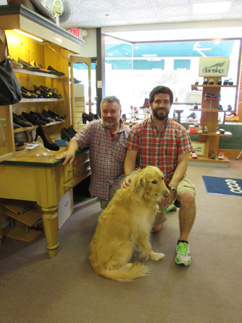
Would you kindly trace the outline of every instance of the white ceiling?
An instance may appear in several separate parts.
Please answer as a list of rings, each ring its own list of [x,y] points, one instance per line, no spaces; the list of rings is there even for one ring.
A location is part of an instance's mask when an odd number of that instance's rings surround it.
[[[61,26],[66,29],[73,28],[80,28],[84,29],[102,27],[103,32],[131,41],[140,41],[170,39],[181,39],[195,37],[188,34],[194,31],[197,39],[201,34],[205,38],[213,37],[213,34],[207,29],[213,21],[213,32],[219,27],[226,27],[223,34],[238,37],[242,37],[242,0],[63,0],[65,7],[65,12],[60,18]],[[218,13],[221,4],[218,4],[215,13],[211,13],[211,2],[226,2],[228,1],[232,2],[227,13]],[[207,2],[207,12],[203,14],[194,14],[193,9],[193,4],[199,4]],[[148,25],[145,29],[140,26],[145,24]],[[43,2],[48,2],[51,0],[43,0]],[[151,31],[153,31],[153,35],[151,38]]]

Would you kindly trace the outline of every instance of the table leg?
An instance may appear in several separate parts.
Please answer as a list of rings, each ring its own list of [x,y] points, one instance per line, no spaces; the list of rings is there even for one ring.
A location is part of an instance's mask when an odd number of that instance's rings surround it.
[[[42,218],[43,216],[43,221],[46,239],[47,244],[47,248],[49,256],[50,257],[55,257],[57,253],[58,244],[57,240],[58,232],[58,214],[57,207],[53,207],[47,208],[41,207],[41,209],[43,213]]]

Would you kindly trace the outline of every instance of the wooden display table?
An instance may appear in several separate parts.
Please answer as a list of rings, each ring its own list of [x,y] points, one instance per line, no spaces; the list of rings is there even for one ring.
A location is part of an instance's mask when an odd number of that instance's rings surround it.
[[[89,155],[89,150],[78,150],[76,154],[76,158],[71,166],[67,165],[62,165],[63,160],[56,160],[55,156],[67,148],[62,148],[58,151],[53,151],[49,152],[49,156],[43,156],[45,149],[43,147],[28,151],[25,150],[18,153],[13,157],[0,163],[0,198],[21,200],[34,201],[40,206],[43,213],[42,215],[47,245],[47,249],[50,257],[54,257],[57,253],[58,243],[57,233],[58,229],[58,205],[63,194],[78,184],[91,174]],[[2,238],[1,233],[0,238]]]

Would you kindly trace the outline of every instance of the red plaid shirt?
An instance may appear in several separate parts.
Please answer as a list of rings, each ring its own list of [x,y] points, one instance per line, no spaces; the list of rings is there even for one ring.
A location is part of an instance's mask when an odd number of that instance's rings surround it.
[[[92,173],[89,190],[91,194],[102,199],[109,200],[109,188],[110,184],[115,188],[120,188],[120,181],[124,173],[124,162],[126,151],[126,142],[130,129],[130,128],[121,122],[120,130],[112,138],[110,132],[110,131],[102,126],[102,120],[94,120],[85,126],[81,132],[77,134],[72,138],[76,140],[80,148],[89,147],[90,151],[90,161]]]
[[[168,184],[172,177],[178,163],[178,155],[190,152],[192,149],[191,140],[185,128],[180,124],[169,118],[162,131],[159,133],[153,123],[151,117],[143,122],[132,127],[126,146],[129,149],[138,151],[137,160],[137,167],[144,168],[149,165],[156,166],[161,169],[164,175],[166,184]]]

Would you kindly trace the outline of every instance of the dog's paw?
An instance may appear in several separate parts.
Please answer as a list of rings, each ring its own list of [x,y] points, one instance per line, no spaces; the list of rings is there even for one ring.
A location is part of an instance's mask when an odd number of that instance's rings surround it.
[[[165,254],[161,253],[153,252],[150,256],[151,259],[157,261],[165,257]]]

